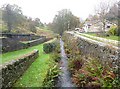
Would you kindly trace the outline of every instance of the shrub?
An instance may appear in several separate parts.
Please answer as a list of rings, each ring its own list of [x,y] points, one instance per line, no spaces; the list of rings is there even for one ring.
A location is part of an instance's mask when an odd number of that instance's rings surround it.
[[[78,70],[82,67],[83,63],[82,59],[70,59],[69,62],[69,66],[70,70],[74,72],[74,70]]]
[[[47,53],[53,52],[50,54],[50,58],[53,62],[53,63],[52,67],[50,64],[51,67],[48,71],[46,77],[43,82],[43,87],[55,87],[57,83],[60,70],[59,67],[58,63],[60,60],[61,59],[60,54],[60,47],[59,40],[57,40],[53,41],[54,42],[44,44],[43,48],[46,54]]]
[[[48,70],[46,77],[43,82],[43,87],[52,87],[56,86],[56,82],[58,78],[60,70],[59,69],[58,65],[57,64],[55,65]]]
[[[50,59],[51,57],[55,62],[59,62],[61,58],[60,54],[59,54],[55,52],[54,52],[50,55]]]
[[[60,44],[59,40],[55,40],[53,43],[56,45],[55,48],[55,50],[54,51],[59,54],[61,52],[60,49]]]
[[[43,45],[43,49],[45,53],[49,53],[54,51],[56,46],[54,43],[46,43]]]
[[[46,42],[43,46],[43,50],[45,53],[49,53],[55,51],[53,52],[60,53],[60,45],[59,40],[55,39],[57,40],[47,43]]]
[[[117,35],[118,34],[118,30],[117,26],[112,26],[108,32],[110,35]]]
[[[112,87],[114,86],[116,82],[119,83],[117,82],[119,81],[115,81],[116,77],[115,73],[111,70],[109,66],[103,67],[101,63],[102,62],[97,61],[99,60],[93,59],[88,59],[90,60],[86,61],[82,67],[82,68],[77,71],[75,71],[75,72],[72,79],[74,83],[81,87],[93,87],[93,86],[98,88],[103,87]]]

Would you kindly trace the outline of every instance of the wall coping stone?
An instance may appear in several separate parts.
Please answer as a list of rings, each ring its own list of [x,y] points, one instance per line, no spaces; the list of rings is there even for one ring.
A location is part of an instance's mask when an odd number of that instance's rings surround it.
[[[89,37],[82,36],[73,32],[74,31],[69,31],[65,33],[68,33],[79,38],[79,37],[84,40],[87,41],[88,41],[93,44],[99,44],[99,46],[105,46],[111,49],[111,48],[116,50],[120,50],[120,47],[115,46],[111,44],[104,43],[99,41],[88,38]]]

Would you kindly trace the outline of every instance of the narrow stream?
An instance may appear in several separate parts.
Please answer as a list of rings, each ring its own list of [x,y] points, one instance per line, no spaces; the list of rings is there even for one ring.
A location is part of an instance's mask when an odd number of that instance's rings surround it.
[[[61,73],[59,79],[60,85],[59,83],[60,87],[74,87],[74,85],[72,83],[69,70],[68,69],[68,62],[67,57],[65,53],[64,46],[64,41],[63,43],[62,39],[60,39],[61,53],[61,68],[60,66],[61,70]]]

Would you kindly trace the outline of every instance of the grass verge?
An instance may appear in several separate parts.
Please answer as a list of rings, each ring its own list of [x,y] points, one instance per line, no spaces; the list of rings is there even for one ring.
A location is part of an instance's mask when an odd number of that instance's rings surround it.
[[[50,60],[49,56],[52,54],[45,54],[43,51],[43,44],[40,44],[40,45],[32,47],[31,49],[38,49],[39,51],[39,56],[31,65],[23,75],[23,77],[22,75],[20,79],[18,79],[18,81],[12,86],[15,87],[42,87],[42,84],[47,74],[48,69],[52,66],[54,65],[53,62],[53,60]]]
[[[20,57],[24,55],[29,53],[34,50],[35,47],[30,47],[32,48],[24,49],[12,52],[8,52],[0,55],[2,59],[2,61],[0,61],[0,64],[4,64],[4,63],[12,61],[10,60],[15,60]]]
[[[104,38],[113,40],[120,41],[119,36],[113,36],[111,35],[107,37],[101,37]],[[94,33],[87,33],[88,35],[95,36],[97,37],[98,36]]]

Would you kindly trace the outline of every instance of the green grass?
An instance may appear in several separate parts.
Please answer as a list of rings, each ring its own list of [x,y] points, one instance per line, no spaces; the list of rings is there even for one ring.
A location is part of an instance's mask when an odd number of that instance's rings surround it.
[[[19,51],[8,52],[1,55],[0,53],[0,58],[2,58],[2,61],[0,61],[0,64],[5,64],[3,63],[10,62],[12,60],[14,60],[24,55],[25,54],[27,54],[31,52],[35,49],[37,49],[42,50],[42,46],[44,44],[40,44],[40,45],[35,46],[27,48],[28,49],[17,50]],[[50,41],[54,41],[56,38],[52,40],[50,40]],[[49,41],[48,41],[48,42],[49,42]],[[40,48],[41,48],[41,49],[40,49]]]
[[[109,37],[101,37],[104,38],[113,40],[120,41],[119,36],[114,36],[110,35]],[[94,33],[86,33],[89,35],[94,36],[98,36]]]
[[[53,60],[50,60],[49,56],[51,55],[49,54],[45,54],[42,49],[43,49],[43,44],[35,47],[38,49],[39,49],[39,56],[32,64],[23,75],[14,85],[14,87],[41,87],[42,85],[42,83],[46,76],[47,72],[50,67],[50,65],[53,65]]]
[[[39,51],[39,56],[30,66],[26,71],[21,77],[14,85],[14,87],[38,87],[42,86],[42,83],[46,76],[48,70],[53,64],[54,66],[54,61],[52,60],[50,60],[49,56],[52,54],[45,54],[43,51],[43,44],[39,44],[41,45],[34,46],[29,48],[16,51],[12,52],[5,53],[1,55],[0,54],[0,58],[2,55],[2,62],[0,62],[1,63],[5,63],[15,59],[24,55],[24,54],[28,54],[29,53],[35,49],[38,49]],[[47,42],[53,41],[56,40],[54,39]]]
[[[49,58],[49,56],[52,54],[45,54],[43,51],[43,44],[39,44],[41,45],[34,46],[29,48],[16,51],[12,52],[5,53],[2,55],[1,54],[0,57],[2,56],[2,59],[4,63],[7,62],[8,62],[24,55],[25,54],[29,53],[35,49],[38,49],[39,51],[39,56],[30,66],[21,77],[21,78],[17,80],[13,87],[41,87],[42,85],[42,83],[46,76],[47,72],[50,67],[54,65],[54,61]],[[48,42],[56,40],[55,39],[48,41]]]
[[[14,60],[19,57],[23,56],[24,54],[28,54],[29,53],[35,49],[36,49],[40,46],[33,46],[35,47],[31,47],[27,49],[17,50],[19,51],[8,52],[1,55],[0,56],[2,56],[2,61],[0,61],[0,64],[3,64],[12,60]]]
[[[104,37],[107,39],[115,40],[120,41],[120,40],[119,36],[110,36],[108,37]]]
[[[0,64],[3,64],[12,60],[14,60],[18,58],[19,57],[23,56],[25,54],[29,53],[34,49],[30,48],[28,49],[24,49],[17,51],[5,53],[1,55],[0,56],[2,56],[2,62],[1,60]]]
[[[94,33],[85,33],[92,36],[98,36]]]
[[[54,66],[53,61],[54,60],[52,60],[48,57],[52,54],[45,54],[43,51],[43,44],[39,45],[32,48],[37,49],[39,50],[39,56],[32,64],[23,75],[14,85],[13,87],[42,87],[42,84],[46,76],[48,70],[53,64]]]

